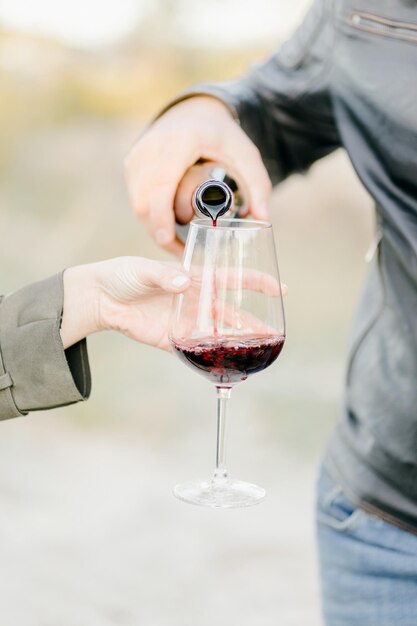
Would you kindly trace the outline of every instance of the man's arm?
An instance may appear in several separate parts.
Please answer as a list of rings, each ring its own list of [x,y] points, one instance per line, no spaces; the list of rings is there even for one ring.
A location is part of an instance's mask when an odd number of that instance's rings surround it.
[[[298,31],[276,54],[249,74],[237,80],[224,83],[198,84],[188,89],[166,107],[133,148],[127,160],[127,180],[132,203],[138,215],[146,222],[157,241],[168,249],[173,249],[175,235],[173,206],[176,190],[187,169],[199,159],[215,160],[221,163],[238,182],[248,199],[251,212],[255,217],[266,218],[263,211],[269,195],[269,187],[265,175],[265,167],[274,185],[293,172],[304,171],[315,161],[340,146],[340,140],[333,113],[330,91],[333,45],[333,33],[331,3],[327,0],[318,0],[314,4]]]
[[[218,98],[225,104],[260,151],[265,165],[274,185],[292,173],[305,171],[311,164],[340,146],[340,140],[332,109],[330,86],[334,48],[334,33],[332,21],[332,3],[327,0],[316,0],[298,29],[286,43],[264,63],[257,66],[247,75],[239,79],[222,83],[202,83],[193,86],[178,97],[176,103],[185,97],[205,94]]]

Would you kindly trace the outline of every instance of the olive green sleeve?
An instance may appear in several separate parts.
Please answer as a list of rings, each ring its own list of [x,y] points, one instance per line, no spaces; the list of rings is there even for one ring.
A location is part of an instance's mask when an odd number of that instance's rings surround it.
[[[85,339],[64,351],[60,333],[64,297],[62,272],[42,281],[28,285],[17,291],[5,296],[0,297],[0,420],[26,414],[30,411],[47,409],[74,403],[88,398],[91,390],[91,378],[86,343]]]

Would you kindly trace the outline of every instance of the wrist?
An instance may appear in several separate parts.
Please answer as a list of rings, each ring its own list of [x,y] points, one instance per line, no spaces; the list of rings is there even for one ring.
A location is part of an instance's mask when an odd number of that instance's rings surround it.
[[[185,95],[184,99],[177,103],[175,106],[181,106],[195,110],[196,106],[211,113],[215,112],[229,117],[234,118],[235,116],[230,106],[224,101],[218,97],[210,94],[191,93]]]
[[[198,117],[203,116],[224,116],[233,120],[238,120],[237,115],[233,108],[227,103],[214,95],[208,94],[192,93],[186,94],[171,102],[163,109],[159,113],[153,123],[155,124],[170,121],[172,116],[176,121],[178,115],[184,115],[188,118],[197,115]]]
[[[62,341],[65,349],[91,334],[100,330],[100,303],[99,290],[96,278],[95,264],[84,265],[72,267],[64,271],[63,277],[64,291],[64,297],[63,312],[60,332]]]

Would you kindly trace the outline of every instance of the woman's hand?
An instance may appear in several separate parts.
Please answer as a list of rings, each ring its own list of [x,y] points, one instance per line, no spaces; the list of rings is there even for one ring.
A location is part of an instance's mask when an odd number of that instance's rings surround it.
[[[122,257],[92,264],[74,267],[64,271],[64,305],[61,329],[61,337],[65,349],[92,333],[102,330],[116,330],[140,342],[168,350],[169,346],[167,334],[173,294],[185,291],[190,286],[190,280],[182,271],[169,264],[138,257]]]

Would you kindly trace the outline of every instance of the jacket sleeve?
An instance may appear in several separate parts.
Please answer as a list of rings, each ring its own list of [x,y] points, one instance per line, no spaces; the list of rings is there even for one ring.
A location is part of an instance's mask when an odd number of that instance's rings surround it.
[[[340,140],[333,113],[329,86],[331,78],[334,31],[332,21],[332,0],[318,0],[313,5],[299,29],[269,60],[255,68],[247,75],[231,82],[217,83],[201,83],[193,86],[181,94],[170,106],[186,98],[198,95],[211,95],[221,100],[227,105],[248,135],[258,148],[273,183],[277,183],[293,172],[304,172],[312,163],[340,146]]]
[[[85,339],[64,351],[60,335],[60,328],[63,310],[63,284],[62,273],[44,280],[27,286],[9,295],[0,297],[0,419],[5,419],[25,414],[30,411],[52,408],[69,404],[88,398],[91,390],[91,378]]]

